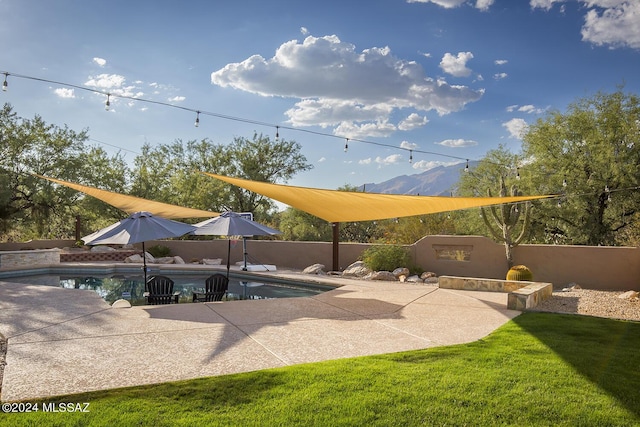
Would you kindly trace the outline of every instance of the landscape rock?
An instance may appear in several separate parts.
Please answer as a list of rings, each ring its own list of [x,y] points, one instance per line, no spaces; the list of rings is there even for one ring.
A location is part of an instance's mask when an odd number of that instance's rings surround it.
[[[307,267],[303,270],[303,274],[311,274],[322,275],[326,274],[324,271],[325,265],[319,264],[314,264],[312,265]]]
[[[128,257],[123,261],[126,263],[142,263],[143,261],[142,256],[139,254],[134,254]]]
[[[364,278],[368,280],[389,281],[396,281],[396,278],[392,272],[386,271],[377,271],[376,272],[372,272],[368,275]]]
[[[179,256],[174,256],[174,263],[177,264],[186,264],[183,258]]]
[[[213,259],[202,259],[202,264],[209,265],[221,265],[222,263],[222,259],[220,258],[217,258]]]
[[[118,299],[113,303],[111,307],[114,308],[130,308],[132,307],[130,302],[124,299]]]
[[[436,277],[438,276],[433,272],[423,272],[420,277],[423,280],[425,280],[429,278]]]
[[[439,282],[439,281],[438,277],[432,276],[433,277],[429,277],[425,279],[424,278],[424,283],[427,284],[438,284]]]
[[[149,263],[156,263],[156,260],[154,256],[147,252],[144,253],[146,260],[146,262]]]
[[[562,292],[571,292],[575,290],[579,290],[583,289],[579,285],[574,282],[570,283],[566,286],[566,287],[562,289]]]
[[[344,270],[342,274],[343,276],[364,277],[371,273],[371,270],[367,267],[365,265],[363,261],[356,261],[350,265]]]
[[[632,290],[630,291],[628,291],[618,296],[618,298],[623,299],[631,300],[638,299],[640,295],[640,293]]]
[[[402,282],[403,284],[406,280],[407,276],[403,274],[398,276],[397,277],[398,281]],[[395,277],[395,274],[394,275]]]
[[[91,246],[90,252],[94,252],[99,253],[116,251],[117,250],[113,248],[108,246],[93,246],[92,248]]]
[[[416,275],[413,275],[406,278],[406,282],[415,283],[421,283],[424,281],[420,277]]]
[[[161,264],[174,264],[175,262],[175,261],[174,257],[158,257],[160,258],[156,258],[156,263]]]
[[[409,276],[410,272],[408,268],[403,267],[401,268],[397,268],[392,272],[395,277],[399,279],[400,277],[401,276],[405,276],[405,278]]]

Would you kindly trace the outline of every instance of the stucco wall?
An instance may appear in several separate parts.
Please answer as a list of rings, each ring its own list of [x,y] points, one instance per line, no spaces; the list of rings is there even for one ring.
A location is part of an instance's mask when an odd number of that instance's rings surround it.
[[[584,288],[614,290],[640,290],[640,250],[635,247],[602,247],[535,245],[520,245],[513,250],[515,264],[525,264],[534,272],[534,280],[553,283],[556,288],[575,282]],[[426,271],[432,271],[439,275],[504,279],[508,270],[505,257],[504,246],[484,237],[474,236],[427,236],[414,244],[408,246],[415,264]],[[249,240],[246,244],[250,262],[276,265],[280,268],[302,269],[316,263],[324,264],[328,270],[332,268],[332,242],[294,242],[271,240]],[[146,242],[146,248],[158,244],[170,247],[173,255],[180,255],[187,263],[193,259],[220,258],[226,263],[228,241],[223,239],[197,241],[168,240]],[[339,247],[339,261],[341,270],[358,259],[369,244],[341,243]],[[48,248],[72,246],[74,242],[70,241],[40,241],[21,243],[0,244],[0,250],[21,250],[31,248]],[[231,264],[242,261],[242,241],[238,240],[231,247]]]

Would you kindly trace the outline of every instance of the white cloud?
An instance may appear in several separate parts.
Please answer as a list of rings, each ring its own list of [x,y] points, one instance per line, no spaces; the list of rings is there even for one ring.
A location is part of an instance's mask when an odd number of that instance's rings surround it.
[[[497,73],[492,77],[496,80],[500,80],[505,78],[509,75],[506,73]]]
[[[514,118],[502,124],[502,126],[506,128],[509,133],[511,138],[522,139],[523,134],[527,131],[528,125],[525,120],[518,118]]]
[[[418,144],[407,142],[409,141],[402,141],[400,145],[400,148],[402,148],[410,150],[414,150],[418,148],[419,147]]]
[[[211,74],[212,84],[233,88],[265,96],[299,98],[294,107],[285,113],[293,126],[314,126],[351,128],[360,136],[386,135],[390,132],[397,131],[399,127],[389,122],[392,112],[401,109],[411,109],[424,112],[434,110],[441,115],[461,110],[467,104],[481,98],[484,90],[473,90],[465,86],[450,85],[445,81],[428,77],[419,63],[396,58],[388,47],[381,48],[373,47],[358,52],[352,44],[343,42],[335,35],[320,37],[307,36],[302,42],[294,40],[282,44],[271,59],[266,59],[259,55],[254,55],[239,63],[231,63]],[[353,136],[334,129],[334,133]]]
[[[560,3],[566,0],[530,0],[530,4],[531,8],[535,9],[536,8],[541,8],[546,10],[550,10],[553,6],[554,3]]]
[[[101,74],[93,78],[90,76],[88,81],[84,82],[86,86],[109,90],[110,89],[121,88],[124,84],[126,80],[124,76],[119,75],[115,74]]]
[[[440,63],[440,67],[443,71],[456,77],[467,77],[471,74],[472,70],[466,67],[467,62],[475,56],[470,52],[459,52],[456,57],[450,53],[445,53],[445,54]]]
[[[393,154],[383,158],[379,156],[374,161],[382,166],[385,166],[400,163],[402,160],[402,155],[400,154]]]
[[[612,47],[627,46],[636,49],[640,49],[640,2],[636,0],[632,1],[596,0],[585,1],[590,6],[598,6],[605,9],[600,13],[594,9],[589,10],[585,18],[585,23],[581,31],[582,39],[600,46],[605,45]]]
[[[368,159],[363,159],[358,161],[359,164],[362,165],[368,165],[372,163],[372,159],[370,158],[366,158]]]
[[[478,142],[473,140],[457,139],[448,139],[438,142],[436,142],[436,144],[448,147],[456,148],[465,147],[475,146],[478,145]]]
[[[308,29],[305,27],[301,27],[300,29],[300,33],[304,35],[308,35],[309,33]]]
[[[427,124],[428,120],[426,116],[421,116],[416,113],[411,113],[407,118],[401,121],[398,125],[398,129],[403,131],[407,131],[415,129],[423,126]]]
[[[334,134],[339,135],[345,135],[350,138],[362,138],[367,136],[386,137],[393,133],[396,129],[396,127],[387,122],[366,123],[359,125],[352,122],[343,122],[334,129]]]
[[[545,109],[536,107],[534,105],[528,104],[530,105],[521,105],[523,106],[515,105],[511,105],[506,108],[507,113],[508,112],[512,112],[517,111],[526,113],[531,114],[540,114],[544,113]]]
[[[182,96],[175,96],[168,99],[169,102],[182,102],[186,100],[186,97]]]
[[[442,7],[447,8],[453,8],[458,7],[467,2],[467,0],[407,0],[407,3],[433,3]],[[488,9],[494,2],[494,0],[476,0],[475,6],[476,8],[484,11]]]
[[[98,66],[103,67],[105,66],[107,62],[105,59],[98,57],[94,57],[93,60],[93,62],[97,64]]]
[[[75,96],[74,89],[64,88],[57,88],[53,91],[58,97],[63,98],[75,98]]]
[[[316,162],[321,163],[322,163],[326,161],[326,157],[322,157]]]
[[[585,17],[585,22],[581,30],[582,40],[599,46],[606,45],[611,48],[628,47],[635,49],[640,49],[640,11],[640,2],[636,0],[578,0],[587,10]],[[562,3],[568,0],[530,0],[530,6],[534,9],[538,8],[549,11],[555,3]]]
[[[497,65],[504,65],[508,63],[508,60],[500,59],[496,60],[493,62]]]

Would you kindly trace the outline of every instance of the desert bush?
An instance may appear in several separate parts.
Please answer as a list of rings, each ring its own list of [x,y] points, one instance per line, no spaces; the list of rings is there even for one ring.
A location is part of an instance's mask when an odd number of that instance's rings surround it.
[[[410,264],[410,256],[408,250],[404,247],[396,245],[376,245],[365,250],[362,255],[362,260],[368,268],[374,271],[392,271],[397,268],[404,267],[408,267]]]
[[[151,247],[147,249],[147,252],[151,254],[154,258],[159,258],[166,257],[170,256],[170,252],[171,252],[170,248],[161,245],[157,245]]]

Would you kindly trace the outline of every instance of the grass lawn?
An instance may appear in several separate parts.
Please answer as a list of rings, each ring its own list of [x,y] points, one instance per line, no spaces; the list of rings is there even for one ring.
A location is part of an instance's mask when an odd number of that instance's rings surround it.
[[[0,426],[31,425],[203,426],[207,425],[260,426],[370,426],[459,425],[640,426],[640,323],[545,313],[524,313],[484,339],[468,344],[376,356],[337,360],[241,374],[65,396],[46,402],[89,402],[89,413],[58,413],[0,414]]]

